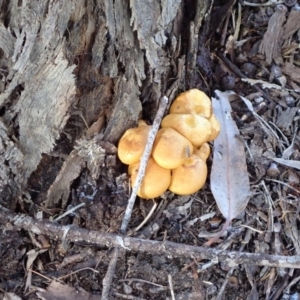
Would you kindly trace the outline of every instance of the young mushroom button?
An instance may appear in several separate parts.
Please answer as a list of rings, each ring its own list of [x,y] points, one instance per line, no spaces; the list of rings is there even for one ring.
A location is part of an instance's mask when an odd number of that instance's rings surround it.
[[[197,89],[192,89],[187,91],[180,94],[174,101],[170,108],[170,114],[195,114],[200,115],[206,118],[210,117],[212,112],[212,107],[210,98],[203,92]]]
[[[150,157],[147,165],[144,177],[137,193],[139,197],[147,199],[154,198],[159,196],[165,192],[168,188],[170,184],[171,178],[171,170],[163,168],[156,163],[153,158]],[[128,171],[130,176],[131,186],[134,186],[140,164],[140,162],[138,162],[129,166]]]
[[[181,195],[188,195],[196,192],[203,187],[206,181],[207,175],[207,170],[206,159],[209,155],[210,151],[209,146],[206,142],[197,151],[184,161],[183,165],[173,170],[171,176],[171,183],[169,187],[169,190],[176,194]]]
[[[209,123],[210,121],[211,127],[211,134],[208,139],[207,141],[214,141],[212,140],[216,139],[220,132],[220,124],[218,120],[216,118],[214,114],[212,114],[208,119]]]
[[[174,129],[185,137],[196,147],[200,147],[203,143],[208,141],[212,133],[212,128],[210,121],[203,117],[199,115],[185,114],[169,114],[163,119],[161,124],[162,128],[172,128]]]
[[[140,120],[137,128],[133,128],[129,129],[124,133],[119,142],[118,147],[118,156],[121,161],[125,164],[131,164],[135,163],[139,161],[142,155],[145,148],[147,142],[148,134],[152,126],[147,125],[144,120]]]

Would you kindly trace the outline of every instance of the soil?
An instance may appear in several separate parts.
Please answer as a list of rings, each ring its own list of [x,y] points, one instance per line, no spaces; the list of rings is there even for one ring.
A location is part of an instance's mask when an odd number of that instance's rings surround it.
[[[300,297],[299,262],[296,258],[300,255],[299,230],[299,196],[300,191],[299,162],[300,137],[298,132],[300,91],[300,4],[295,1],[266,2],[256,1],[214,1],[213,6],[197,7],[197,1],[182,2],[175,14],[173,26],[166,34],[166,42],[160,49],[147,42],[146,30],[137,13],[141,9],[135,1],[124,1],[125,10],[115,7],[128,17],[128,25],[124,20],[124,36],[118,31],[118,20],[114,20],[116,31],[114,36],[104,4],[79,4],[71,9],[62,34],[49,41],[49,48],[56,43],[64,46],[64,52],[53,46],[51,50],[57,60],[47,70],[47,59],[42,54],[36,62],[36,69],[14,65],[22,47],[22,43],[11,48],[0,40],[1,53],[0,162],[3,167],[0,176],[0,299],[201,299],[273,299],[296,299]],[[216,96],[215,90],[234,92],[238,96],[231,100],[232,117],[239,130],[239,137],[245,144],[246,162],[251,190],[251,195],[247,207],[231,221],[231,226],[209,247],[228,253],[228,260],[199,259],[188,254],[161,249],[160,253],[125,246],[113,247],[112,243],[95,243],[93,238],[97,232],[117,239],[122,233],[120,229],[131,192],[126,166],[116,157],[118,140],[127,128],[135,127],[139,118],[143,118],[148,124],[152,124],[162,96],[167,95],[170,104],[179,93],[190,88],[199,88],[212,97]],[[201,247],[222,228],[225,219],[212,194],[210,174],[214,158],[211,154],[207,162],[209,175],[205,187],[191,196],[178,196],[168,191],[154,200],[136,199],[126,234],[142,245],[143,241],[172,242],[189,246]],[[23,29],[13,26],[19,23],[16,7],[3,0],[0,32],[9,40],[17,40],[22,32],[27,32],[27,39],[23,38],[23,44],[27,45],[33,25],[24,21]],[[234,266],[228,262],[232,252],[280,256],[295,258],[294,268],[277,262],[268,264],[268,258],[261,262],[245,263],[241,257]],[[69,7],[66,3],[57,9],[58,24],[62,24]],[[151,217],[140,230],[133,230],[143,222],[155,203],[157,207]],[[41,41],[47,37],[42,25],[36,32]],[[59,225],[66,234],[52,231],[50,223]],[[78,232],[77,239],[68,236],[68,229],[75,233],[81,228],[89,231]],[[238,95],[247,98],[253,105],[252,112]],[[180,41],[174,44],[172,33],[180,32]],[[32,55],[45,51],[34,44]],[[45,22],[52,9],[49,5],[49,12],[42,14]],[[206,10],[208,15],[199,17],[197,13]],[[196,35],[191,35],[191,28],[199,28]],[[52,81],[51,72],[56,72],[57,81]],[[80,14],[80,5],[85,6],[86,11]],[[128,30],[134,27],[131,36]],[[160,42],[157,32],[157,46]]]

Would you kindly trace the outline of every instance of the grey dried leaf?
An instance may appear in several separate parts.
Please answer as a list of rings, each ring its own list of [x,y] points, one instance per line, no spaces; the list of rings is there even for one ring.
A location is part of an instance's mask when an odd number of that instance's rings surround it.
[[[250,187],[245,155],[244,148],[244,144],[239,137],[239,131],[234,121],[231,117],[231,107],[228,98],[231,94],[224,92],[216,91],[216,95],[220,99],[212,98],[214,112],[221,125],[221,131],[214,143],[214,156],[211,175],[211,188],[216,201],[220,210],[226,219],[230,219],[231,220],[243,211],[247,204],[250,193]]]
[[[269,158],[280,164],[284,165],[288,167],[294,168],[298,170],[300,170],[300,161],[292,160],[288,160],[281,158]]]
[[[239,137],[239,131],[231,115],[232,110],[229,102],[230,92],[223,92],[216,90],[215,93],[218,98],[212,98],[213,110],[216,117],[219,121],[221,126],[221,130],[219,135],[214,142],[213,158],[213,162],[211,174],[211,190],[219,208],[226,220],[226,222],[221,230],[214,239],[207,242],[206,245],[209,245],[217,239],[228,227],[233,218],[237,217],[245,208],[248,202],[250,194],[250,186],[246,163],[243,141]]]

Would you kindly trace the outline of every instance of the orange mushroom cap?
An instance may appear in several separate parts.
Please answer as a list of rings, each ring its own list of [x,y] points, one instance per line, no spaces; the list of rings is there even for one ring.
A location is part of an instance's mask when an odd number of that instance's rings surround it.
[[[135,163],[139,161],[142,155],[145,148],[147,142],[148,134],[152,126],[147,125],[144,120],[140,120],[138,126],[139,127],[129,129],[124,133],[119,142],[118,147],[118,156],[121,161],[125,164],[129,165]]]
[[[146,168],[145,175],[139,188],[137,195],[142,198],[148,199],[157,197],[164,193],[168,188],[170,184],[171,180],[171,170],[163,168],[156,163],[154,159],[150,157]],[[129,166],[128,171],[130,178],[131,186],[133,186],[136,180],[137,175],[140,164],[140,161]]]
[[[193,152],[193,145],[189,140],[172,128],[161,128],[158,132],[154,143],[152,152],[152,156],[157,163],[162,167],[168,169],[173,169],[178,167],[183,164],[184,160]]]
[[[216,118],[214,114],[212,114],[208,119],[209,123],[210,121],[211,127],[211,134],[208,139],[207,141],[214,141],[212,140],[216,139],[220,132],[220,124],[218,120]]]
[[[211,127],[211,123],[205,118],[199,115],[187,114],[169,114],[162,120],[161,125],[162,128],[166,128],[169,127],[174,129],[188,139],[194,146],[198,147],[204,143],[204,142],[208,141],[210,137],[212,132]]]
[[[212,110],[212,106],[210,98],[203,92],[197,89],[192,89],[187,91],[180,94],[179,95],[174,101],[170,108],[170,114],[197,114],[207,118],[211,116]]]
[[[181,195],[186,195],[191,194],[196,192],[203,187],[206,181],[207,175],[207,168],[206,161],[210,153],[210,147],[208,143],[204,143],[200,148],[194,150],[194,153],[188,158],[184,162],[181,166],[173,170],[171,174],[171,183],[169,187],[169,190],[176,194]]]
[[[171,183],[169,187],[169,190],[176,194],[181,195],[187,195],[192,194],[196,192],[203,187],[206,181],[207,175],[207,167],[206,162],[193,153],[189,158],[187,158],[183,164],[176,169],[172,170],[171,179]]]

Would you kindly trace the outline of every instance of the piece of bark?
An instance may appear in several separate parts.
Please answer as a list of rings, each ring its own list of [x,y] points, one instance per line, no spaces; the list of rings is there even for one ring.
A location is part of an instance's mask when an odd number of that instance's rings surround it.
[[[46,204],[45,202],[46,207],[52,207],[59,202],[60,198],[62,201],[61,208],[65,208],[69,196],[70,190],[70,186],[73,181],[77,178],[81,171],[84,165],[84,161],[83,157],[79,156],[77,151],[73,150],[64,163],[60,171],[55,180],[48,190],[47,195]]]
[[[140,91],[133,80],[128,81],[123,77],[118,80],[115,89],[115,105],[111,116],[107,126],[104,132],[104,140],[113,143],[117,143],[117,142],[121,136],[127,129],[136,125],[138,120],[140,117],[142,109],[141,103],[138,97]]]
[[[289,108],[289,107],[286,109],[281,111],[276,121],[276,125],[284,132],[282,133],[288,133],[292,127],[292,124],[294,120],[294,118],[298,110],[298,108],[296,107]]]
[[[93,60],[93,65],[97,70],[100,66],[103,60],[104,52],[106,43],[107,27],[106,29],[105,19],[103,16],[99,15],[99,19],[98,26],[96,30],[96,34],[94,44],[92,48]]]
[[[103,75],[108,75],[112,78],[116,77],[118,73],[118,64],[124,65],[124,74],[116,80],[114,90],[115,95],[113,100],[114,106],[113,112],[109,117],[107,126],[104,133],[104,140],[114,143],[116,143],[126,129],[135,126],[140,116],[142,109],[141,103],[139,97],[140,94],[139,87],[145,78],[145,69],[143,55],[136,38],[134,36],[133,29],[130,25],[130,15],[126,5],[130,2],[126,1],[113,2],[109,1],[105,1],[106,25],[111,38],[107,46],[108,55],[105,55],[106,61],[104,61],[101,67]],[[94,53],[96,53],[96,48],[93,48]],[[103,51],[100,45],[100,53]],[[117,59],[116,50],[119,54]],[[101,59],[98,57],[97,62]]]
[[[18,146],[8,135],[8,130],[0,118],[0,166],[1,164],[0,173],[0,203],[4,203],[11,209],[15,208],[16,201],[16,197],[21,189],[22,176],[20,172],[22,169],[24,156],[22,152]]]
[[[300,21],[299,23],[300,15],[300,11],[296,10],[291,10],[288,16],[287,22],[285,24],[283,28],[283,33],[282,38],[284,41],[284,46],[287,46],[289,43],[289,38],[293,36],[293,34],[297,32],[299,30],[300,26]]]
[[[40,299],[47,300],[63,300],[67,299],[78,300],[84,299],[89,300],[100,300],[102,296],[98,295],[94,295],[89,293],[82,288],[80,287],[71,287],[67,285],[62,284],[56,281],[52,281],[47,288],[47,290],[37,292],[37,294]]]
[[[205,44],[208,38],[208,34],[207,30],[202,30],[200,32],[201,25],[203,25],[205,19],[205,25],[209,24],[209,18],[205,18],[209,15],[212,8],[211,1],[197,1],[195,21],[190,24],[190,32],[188,48],[187,52],[186,75],[187,80],[188,84],[187,88],[194,88],[200,84],[199,79],[199,72],[198,67],[201,71],[208,70],[206,74],[210,74],[211,70],[211,60],[209,56],[210,50],[208,47],[208,43]],[[205,29],[209,27],[205,26]],[[197,49],[199,51],[194,51]]]
[[[31,80],[27,83],[30,88],[23,91],[14,111],[18,114],[18,122],[20,129],[20,135],[19,139],[20,145],[25,154],[24,163],[24,168],[23,173],[25,182],[36,168],[40,161],[43,153],[49,153],[53,148],[57,139],[59,138],[61,132],[64,127],[69,116],[68,110],[74,100],[75,92],[75,79],[72,73],[75,67],[68,67],[68,63],[64,58],[62,51],[59,52],[52,62],[47,61],[42,72],[38,72],[35,76],[31,76]]]
[[[282,40],[283,30],[283,23],[285,22],[287,9],[285,5],[277,5],[275,13],[271,17],[268,24],[268,28],[264,36],[261,44],[259,49],[260,53],[265,54],[267,64],[271,64],[274,59],[277,63],[283,61],[281,55],[281,47],[283,39]]]
[[[86,166],[90,172],[91,177],[93,180],[97,180],[100,174],[100,170],[103,165],[106,156],[106,152],[104,148],[102,148],[95,138],[89,139],[81,138],[83,139],[78,140],[73,150],[64,164],[54,182],[48,190],[46,203],[47,207],[52,206],[58,203],[61,198],[62,202],[62,208],[65,208],[69,196],[71,183],[78,177],[84,166]]]
[[[181,1],[180,0],[162,1],[159,2],[155,1],[150,1],[146,6],[143,2],[130,0],[130,6],[132,11],[131,22],[133,29],[137,31],[137,35],[141,49],[145,49],[147,60],[154,72],[153,77],[154,82],[160,82],[160,76],[166,71],[166,67],[169,63],[167,57],[167,53],[161,53],[160,49],[166,44],[167,40],[165,33],[165,31],[170,24],[175,18]]]
[[[19,126],[19,144],[24,154],[24,163],[21,170],[24,185],[41,160],[42,153],[49,153],[53,148],[69,117],[68,109],[74,100],[75,92],[75,79],[73,73],[75,66],[69,66],[63,51],[63,38],[72,9],[72,4],[66,0],[49,4],[45,1],[32,1],[29,3],[22,2],[20,7],[11,3],[10,10],[11,19],[8,25],[8,31],[14,30],[16,37],[13,52],[9,59],[12,63],[12,67],[9,71],[9,82],[0,97],[0,106],[8,101],[10,96],[18,86],[23,86],[18,97],[5,118],[11,120],[17,117],[15,126]],[[11,49],[6,54],[11,54]],[[17,28],[23,28],[20,32]]]
[[[147,93],[143,94],[143,102],[148,100],[151,102],[161,98],[161,91],[162,83],[167,76],[171,61],[167,51],[163,50],[166,45],[168,39],[172,40],[172,35],[168,37],[166,33],[167,28],[172,28],[172,24],[177,14],[181,4],[180,0],[164,1],[159,2],[152,0],[145,6],[142,2],[130,0],[112,3],[109,1],[105,1],[105,9],[107,17],[107,27],[113,44],[108,44],[108,49],[107,64],[102,66],[102,72],[111,76],[116,76],[115,68],[118,68],[118,62],[124,66],[125,74],[116,81],[114,103],[116,103],[104,134],[104,139],[115,144],[125,130],[135,125],[141,114],[140,87],[142,83],[146,78],[146,61],[149,68],[147,82],[143,85]],[[130,4],[131,11],[131,15],[126,7],[126,3]],[[118,58],[114,53],[118,50]]]
[[[14,47],[15,39],[14,37],[9,30],[6,29],[3,24],[0,24],[0,47],[4,52],[7,58],[12,56],[14,52]]]
[[[295,65],[289,62],[285,62],[282,68],[282,72],[290,77],[290,79],[298,83],[300,83],[300,68],[295,66]]]

